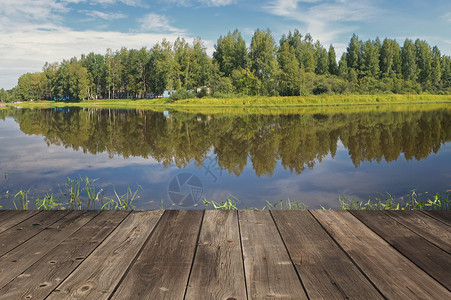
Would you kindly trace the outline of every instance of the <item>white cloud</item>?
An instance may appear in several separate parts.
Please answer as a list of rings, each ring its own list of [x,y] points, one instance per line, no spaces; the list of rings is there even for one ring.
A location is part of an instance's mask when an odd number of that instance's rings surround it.
[[[209,6],[226,6],[232,4],[236,2],[235,0],[201,0],[198,2],[200,2]]]
[[[112,20],[126,18],[127,16],[127,15],[120,13],[107,13],[99,11],[91,10],[89,11],[80,11],[82,12],[89,16],[97,18],[99,18],[107,20]]]
[[[353,22],[369,22],[375,19],[373,18],[380,13],[380,9],[376,8],[369,2],[365,0],[276,0],[263,7],[268,13],[294,21],[300,24],[300,29],[302,33],[310,33],[315,40],[320,40],[325,46],[337,40],[340,35],[345,33],[349,35],[358,29]]]
[[[443,15],[442,14],[442,18],[444,18],[447,22],[451,22],[451,12],[449,12],[447,13]]]
[[[77,4],[87,2],[91,5],[101,4],[102,5],[111,5],[117,3],[122,3],[131,6],[138,6],[136,7],[142,6],[140,7],[147,6],[141,1],[143,0],[61,0],[61,2],[66,3],[72,3]]]
[[[170,25],[170,21],[166,16],[153,13],[149,13],[142,18],[138,19],[138,21],[141,25],[140,30],[144,32],[168,32],[182,34],[186,31],[185,30],[174,27]]]
[[[2,43],[0,46],[0,87],[7,89],[14,87],[17,83],[17,78],[24,73],[41,71],[42,67],[46,61],[53,62],[58,62],[76,56],[78,57],[84,53],[92,52],[104,54],[107,48],[116,49],[123,47],[138,49],[145,46],[150,47],[157,43],[162,41],[164,38],[173,42],[179,35],[175,33],[129,33],[113,32],[91,31],[74,31],[68,28],[60,27],[56,27],[49,31],[29,28],[28,30],[12,33],[0,32],[0,39]],[[190,40],[190,37],[185,36],[185,39]]]
[[[54,0],[23,0],[19,2],[12,0],[0,0],[0,51],[0,88],[10,89],[16,85],[18,77],[25,73],[42,71],[42,67],[45,62],[57,62],[74,57],[78,57],[82,54],[92,52],[104,54],[107,48],[115,50],[124,47],[138,49],[142,47],[151,47],[164,39],[173,42],[179,35],[188,40],[193,40],[184,30],[171,26],[169,19],[162,15],[151,14],[141,20],[140,32],[126,33],[122,32],[93,30],[76,31],[63,25],[63,16],[68,10],[68,3],[85,2],[81,0],[66,0],[62,2]],[[96,11],[91,11],[91,16],[102,18],[121,18],[125,16],[119,13],[111,14]],[[96,4],[107,4],[119,1],[113,0],[95,0]],[[124,1],[120,1],[130,5],[138,5],[141,1]],[[212,48],[213,42],[206,41],[206,46]]]
[[[182,6],[190,6],[195,4],[193,3],[196,3],[212,7],[225,6],[233,4],[237,2],[237,0],[167,0],[163,2],[170,3]]]

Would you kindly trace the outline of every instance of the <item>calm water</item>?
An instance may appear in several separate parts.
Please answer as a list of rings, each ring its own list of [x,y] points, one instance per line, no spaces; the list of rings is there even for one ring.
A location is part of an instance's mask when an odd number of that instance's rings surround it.
[[[142,187],[134,206],[141,209],[155,209],[160,207],[193,208],[205,198],[218,201],[235,196],[239,208],[252,207],[262,208],[268,201],[273,203],[282,199],[302,202],[312,209],[322,206],[334,208],[339,206],[338,197],[343,194],[361,201],[388,193],[402,197],[414,188],[419,192],[444,193],[451,188],[451,106],[441,106],[380,107],[344,108],[313,111],[306,109],[276,115],[264,114],[193,114],[175,111],[165,112],[126,110],[62,109],[35,110],[23,109],[0,110],[0,194],[3,198],[0,203],[5,208],[13,208],[11,200],[5,199],[4,194],[30,189],[30,194],[40,196],[49,193],[60,195],[68,178],[88,177],[96,180],[97,191],[102,188],[104,197],[114,196],[113,186],[120,195],[128,188]]]

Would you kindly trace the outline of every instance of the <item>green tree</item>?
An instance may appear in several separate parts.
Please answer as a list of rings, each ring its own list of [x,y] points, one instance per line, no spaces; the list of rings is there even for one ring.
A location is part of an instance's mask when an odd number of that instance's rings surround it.
[[[352,68],[355,70],[359,70],[360,68],[360,52],[362,44],[362,42],[361,42],[356,34],[353,34],[353,35],[347,48],[347,64],[348,68]]]
[[[347,58],[347,53],[343,53],[340,59],[338,66],[338,75],[343,78],[347,79],[348,78],[348,74],[349,70],[347,64],[348,59]]]
[[[406,80],[416,81],[418,77],[418,72],[416,54],[416,49],[415,45],[411,40],[407,39],[406,39],[402,48],[401,54],[402,58],[402,75],[405,81]]]
[[[276,48],[275,43],[270,30],[264,31],[257,29],[253,35],[249,51],[250,65],[250,69],[261,82],[262,86],[261,94],[271,94],[276,91],[276,79],[278,72],[278,68],[277,61],[275,57]]]
[[[283,41],[278,50],[278,54],[277,56],[279,65],[281,72],[280,76],[279,89],[281,95],[285,96],[289,96],[300,95],[300,74],[299,63],[296,57],[294,49],[287,40]]]
[[[329,48],[328,55],[328,70],[331,75],[339,75],[338,68],[337,60],[336,59],[336,54],[333,45],[331,44]]]
[[[417,39],[415,42],[417,57],[418,75],[418,79],[421,84],[425,86],[430,86],[431,82],[432,68],[432,52],[430,46],[424,41]]]
[[[442,74],[441,65],[441,55],[440,51],[437,46],[434,46],[432,50],[432,55],[431,68],[432,68],[431,72],[431,76],[432,84],[434,88],[436,91],[441,89],[441,78]]]
[[[321,75],[328,73],[329,65],[328,54],[326,49],[321,45],[319,41],[318,40],[315,44],[315,56],[314,54],[315,60],[315,73]]]
[[[218,64],[221,75],[226,77],[231,75],[233,70],[241,69],[245,69],[247,66],[247,58],[248,54],[245,42],[242,37],[240,32],[237,29],[232,33],[229,32],[226,36],[220,36],[215,47],[215,51],[213,54],[214,59]]]
[[[364,76],[369,76],[373,78],[379,78],[379,53],[377,44],[369,40],[361,46],[361,52],[360,56],[361,56],[360,66],[361,76],[366,77]]]
[[[389,40],[391,39],[386,38],[383,42],[381,49],[380,56],[380,65],[381,77],[384,78],[390,77],[391,78],[401,73],[401,50],[398,43],[394,40]]]

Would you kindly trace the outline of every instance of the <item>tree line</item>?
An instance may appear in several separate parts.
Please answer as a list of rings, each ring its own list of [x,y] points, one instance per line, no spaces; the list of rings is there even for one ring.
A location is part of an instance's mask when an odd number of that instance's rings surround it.
[[[402,45],[390,38],[362,41],[354,33],[345,52],[337,59],[333,44],[327,49],[318,41],[314,41],[310,34],[302,35],[297,29],[282,36],[277,44],[269,28],[265,31],[258,29],[254,34],[248,47],[238,30],[218,38],[212,58],[208,56],[203,41],[197,37],[191,45],[183,38],[178,38],[174,43],[164,40],[151,48],[131,49],[123,48],[114,52],[109,48],[104,55],[92,53],[53,63],[45,63],[42,72],[28,73],[19,77],[17,86],[10,91],[0,90],[0,101],[42,99],[77,99],[148,98],[162,95],[165,90],[176,91],[175,99],[193,96],[189,91],[202,90],[197,96],[205,96],[208,90],[209,96],[220,97],[247,95],[292,96],[328,93],[332,94],[355,93],[369,94],[376,93],[429,93],[442,94],[451,92],[451,56],[442,54],[437,46],[431,47],[426,41],[406,39]]]
[[[162,113],[138,110],[92,109],[0,110],[0,119],[12,116],[25,134],[43,135],[47,144],[63,146],[93,154],[107,152],[111,157],[118,155],[125,158],[136,156],[147,158],[151,157],[166,167],[175,165],[181,168],[193,163],[200,168],[206,164],[212,148],[217,166],[230,173],[238,176],[243,173],[245,167],[250,163],[257,176],[272,176],[278,162],[286,169],[299,174],[308,168],[312,168],[329,155],[335,157],[339,140],[347,150],[353,163],[357,168],[363,161],[395,161],[402,155],[408,160],[421,160],[433,153],[437,153],[444,143],[451,141],[451,132],[449,128],[450,110],[438,107],[431,110],[381,111],[377,110],[360,112],[266,115],[257,114],[235,115],[209,115],[172,112],[169,118]]]

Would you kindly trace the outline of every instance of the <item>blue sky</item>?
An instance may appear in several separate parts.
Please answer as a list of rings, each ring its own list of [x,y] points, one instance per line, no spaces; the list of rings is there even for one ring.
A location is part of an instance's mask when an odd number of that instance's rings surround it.
[[[151,47],[164,38],[171,41],[180,36],[190,41],[196,37],[201,37],[211,56],[218,37],[238,28],[249,46],[255,28],[270,29],[278,42],[281,35],[297,28],[302,34],[309,33],[326,47],[333,43],[339,56],[344,51],[353,33],[358,34],[360,39],[364,40],[387,37],[396,39],[402,44],[405,38],[427,40],[431,46],[437,45],[443,54],[451,55],[451,1],[446,0],[303,0],[179,0],[22,0],[0,0],[0,88],[10,89],[17,84],[17,78],[23,73],[40,71],[45,62],[54,62],[91,52],[104,54],[107,48],[116,50],[122,47],[132,48]]]

